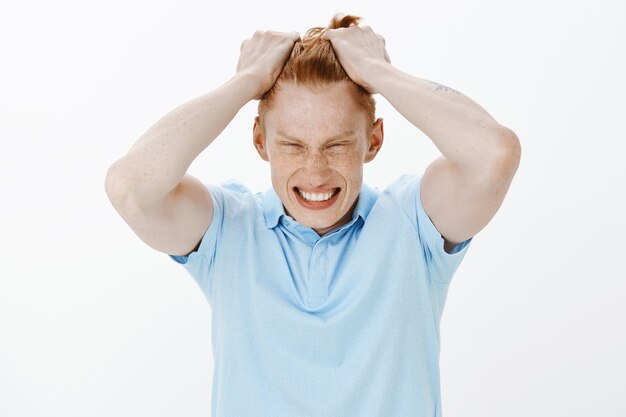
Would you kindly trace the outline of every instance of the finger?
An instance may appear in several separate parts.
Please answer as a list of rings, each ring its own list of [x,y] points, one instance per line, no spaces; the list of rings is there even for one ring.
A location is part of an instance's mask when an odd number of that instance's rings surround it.
[[[268,32],[276,35],[280,35],[288,38],[294,41],[300,40],[300,36],[299,32],[295,31],[285,32],[272,31],[268,31]]]

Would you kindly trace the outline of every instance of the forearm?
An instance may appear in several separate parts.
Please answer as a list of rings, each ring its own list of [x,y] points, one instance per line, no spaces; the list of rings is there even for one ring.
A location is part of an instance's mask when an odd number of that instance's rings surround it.
[[[372,64],[368,82],[381,94],[408,120],[428,136],[443,155],[462,169],[479,171],[493,165],[515,145],[516,137],[509,129],[501,125],[479,105],[458,91],[434,82],[412,76],[397,69],[390,64]]]
[[[132,195],[135,202],[146,203],[162,198],[176,186],[184,176],[193,161],[224,129],[244,105],[254,97],[256,86],[250,76],[236,75],[215,90],[195,98],[170,111],[145,132],[126,154],[112,165],[107,174],[106,189],[125,196]]]

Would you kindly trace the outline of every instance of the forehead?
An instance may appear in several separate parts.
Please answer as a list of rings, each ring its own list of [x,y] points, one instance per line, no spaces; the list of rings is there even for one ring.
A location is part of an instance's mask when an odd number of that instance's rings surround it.
[[[303,139],[312,138],[323,140],[352,129],[358,134],[364,126],[365,112],[356,104],[350,83],[343,82],[329,85],[315,91],[310,90],[306,87],[289,84],[281,86],[274,97],[271,109],[266,114],[265,120],[268,135],[276,136],[279,131],[285,132],[292,136]]]

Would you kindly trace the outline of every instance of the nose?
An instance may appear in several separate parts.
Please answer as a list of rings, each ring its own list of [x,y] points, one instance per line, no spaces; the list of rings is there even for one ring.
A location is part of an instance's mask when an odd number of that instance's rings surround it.
[[[307,169],[315,170],[326,169],[328,165],[327,157],[320,152],[310,152],[309,156],[307,157],[306,164]]]
[[[330,171],[328,167],[328,161],[327,157],[319,152],[311,152],[307,158],[305,164],[305,171],[307,172],[307,176],[311,184],[317,187],[325,183],[325,182],[330,176]]]

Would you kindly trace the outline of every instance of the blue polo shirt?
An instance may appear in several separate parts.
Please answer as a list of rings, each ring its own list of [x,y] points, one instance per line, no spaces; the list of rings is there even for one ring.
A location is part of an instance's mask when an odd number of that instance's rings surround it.
[[[450,281],[466,252],[473,237],[459,244],[449,254],[443,250],[444,240],[425,212],[419,196],[421,176],[405,174],[381,190],[363,183],[351,220],[322,236],[288,216],[273,187],[255,194],[234,178],[219,185],[206,184],[214,203],[213,219],[197,250],[187,257],[167,255],[183,266],[198,284],[210,305],[212,320],[212,348],[214,363],[211,415],[217,417],[441,417],[439,360],[440,344],[440,321]]]

